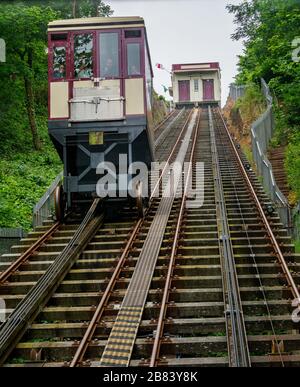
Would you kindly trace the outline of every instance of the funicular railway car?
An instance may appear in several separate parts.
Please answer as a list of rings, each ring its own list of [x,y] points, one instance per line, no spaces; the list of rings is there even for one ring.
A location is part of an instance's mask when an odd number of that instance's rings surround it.
[[[221,101],[221,72],[219,62],[212,62],[210,63],[199,63],[177,64],[172,64],[172,91],[175,107],[202,105],[209,104],[216,104],[220,105]]]
[[[116,168],[117,176],[119,176],[119,155],[123,154],[122,171],[126,170],[124,163],[124,154],[128,165],[136,161],[143,161],[148,167],[154,159],[152,132],[152,85],[153,73],[144,20],[139,17],[105,17],[95,18],[60,20],[52,22],[48,25],[49,81],[49,133],[64,165],[64,177],[63,188],[58,192],[60,211],[64,211],[66,201],[68,209],[77,203],[90,201],[95,195],[97,181],[108,172],[98,174],[97,168],[100,162],[111,162]],[[109,195],[109,200],[117,202],[126,200],[126,193],[120,196],[118,191],[116,195]],[[117,177],[117,187],[121,186]]]

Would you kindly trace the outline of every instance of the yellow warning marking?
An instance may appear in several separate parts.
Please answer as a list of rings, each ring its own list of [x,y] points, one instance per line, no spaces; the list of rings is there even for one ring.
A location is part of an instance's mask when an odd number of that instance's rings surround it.
[[[120,343],[125,345],[126,344],[131,345],[132,341],[133,340],[127,339],[115,339],[111,338],[113,339],[109,340],[109,344],[115,343],[118,344]]]
[[[134,311],[121,311],[123,312],[119,313],[118,317],[124,315],[136,316],[137,318],[140,314],[140,312]]]
[[[109,360],[107,359],[106,361],[106,358],[103,362],[105,366],[105,364],[114,365],[126,365],[127,363],[127,361],[126,360],[114,359]]]
[[[118,352],[129,352],[131,349],[131,343],[130,345],[128,344],[115,344],[113,345],[111,351],[108,347],[108,352],[107,350],[106,354],[110,354],[110,353],[115,351]]]
[[[123,361],[121,362],[127,361],[128,357],[128,353],[119,353],[111,352],[113,353],[109,355],[107,354],[103,355],[104,362],[105,361],[113,362],[116,361]]]
[[[128,365],[130,360],[132,351],[136,337],[136,335],[140,322],[143,310],[143,308],[139,306],[140,307],[125,307],[120,309],[118,313],[117,319],[116,319],[111,332],[106,346],[102,355],[101,362],[102,365]]]
[[[137,325],[131,322],[122,321],[118,321],[115,325],[117,326],[115,327],[126,327],[126,325],[129,329],[133,324],[134,326]]]
[[[110,338],[114,338],[112,339],[117,340],[124,338],[125,339],[132,340],[133,337],[135,332],[132,330],[129,332],[120,332],[118,333],[114,332],[110,337],[108,341],[109,343]]]
[[[136,318],[122,317],[124,318],[120,318],[119,317],[118,322],[127,323],[131,325],[134,324],[136,324],[138,320]]]
[[[124,348],[121,346],[115,346],[114,349],[108,350],[105,352],[105,356],[122,356],[123,352],[124,353],[126,354],[131,352],[131,347],[127,348],[129,347]]]
[[[135,316],[131,316],[121,315],[123,316],[119,316],[117,321],[121,320],[120,319],[124,320],[133,321],[139,321],[139,317]]]
[[[119,316],[116,322],[118,322],[121,318],[122,320],[135,321],[139,321],[139,317],[135,316],[131,316],[121,315],[123,316]]]
[[[131,339],[126,339],[128,340],[124,339],[113,338],[109,339],[107,345],[115,345],[113,344],[120,345],[124,345],[128,346],[131,345],[132,341]]]

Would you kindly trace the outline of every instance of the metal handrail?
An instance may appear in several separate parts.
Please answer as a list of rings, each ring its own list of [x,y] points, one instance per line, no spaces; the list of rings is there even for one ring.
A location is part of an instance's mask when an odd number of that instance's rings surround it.
[[[228,129],[220,111],[219,110],[219,114],[223,122],[228,137],[232,146],[233,151],[236,156],[240,169],[249,188],[249,192],[254,200],[256,207],[259,212],[262,221],[270,239],[272,245],[275,251],[275,254],[282,269],[290,287],[290,289],[294,297],[297,301],[299,306],[300,302],[300,293],[297,285],[295,282],[288,265],[283,254],[271,227],[266,215],[265,214],[263,208],[247,173],[245,167],[235,146],[231,137]]]
[[[234,101],[236,101],[240,98],[244,96],[246,88],[246,86],[244,85],[237,85],[233,83],[231,83],[229,87],[229,94],[230,98]]]
[[[275,128],[273,112],[273,99],[268,86],[264,79],[261,79],[261,88],[267,104],[267,108],[263,114],[253,123],[251,128],[252,150],[253,156],[258,172],[262,177],[263,185],[271,200],[276,204],[281,221],[288,230],[291,225],[291,220],[290,207],[287,199],[283,193],[280,190],[276,183],[273,173],[272,166],[266,155],[267,149]]]
[[[33,212],[33,227],[39,226],[42,225],[43,221],[47,219],[52,214],[54,207],[54,194],[57,187],[62,183],[63,179],[63,172],[60,172],[42,197],[39,201],[34,207]]]

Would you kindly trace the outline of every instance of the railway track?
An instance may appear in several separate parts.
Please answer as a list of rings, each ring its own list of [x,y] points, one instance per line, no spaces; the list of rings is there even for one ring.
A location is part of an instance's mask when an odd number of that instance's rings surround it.
[[[163,146],[165,140],[168,140],[170,130],[174,130],[174,126],[177,127],[183,124],[185,117],[187,113],[184,108],[180,110],[179,111],[175,110],[168,116],[166,120],[162,122],[155,132],[155,148]]]
[[[168,125],[172,118],[173,117],[175,117],[178,113],[178,111],[177,110],[173,110],[154,128],[154,134],[155,138],[158,138],[160,134],[164,131],[165,127]]]
[[[0,284],[2,285],[8,282],[8,281],[19,268],[26,263],[26,264],[30,263],[27,261],[30,260],[44,244],[55,236],[59,229],[61,223],[57,222],[48,229],[43,233],[36,231],[30,235],[30,237],[23,240],[22,246],[15,247],[11,249],[17,254],[7,254],[2,256],[2,260],[6,258],[6,262],[1,262]],[[35,239],[36,235],[39,238]],[[34,243],[31,245],[32,241]]]
[[[88,245],[41,312],[30,326],[7,360],[6,366],[83,366],[98,365],[163,366],[268,366],[272,364],[282,366],[300,366],[300,337],[297,326],[291,319],[291,299],[297,296],[299,277],[299,256],[295,254],[291,242],[276,213],[243,155],[233,146],[219,111],[215,109],[202,109],[199,115],[189,111],[176,112],[165,121],[163,130],[155,135],[161,140],[156,147],[159,160],[175,161],[179,157],[181,161],[193,160],[192,185],[196,188],[195,170],[198,162],[204,162],[204,204],[198,208],[186,208],[185,203],[190,194],[187,186],[182,197],[173,196],[169,201],[154,197],[144,220],[136,221],[127,212],[121,222],[103,224],[101,231]],[[23,296],[16,285],[11,285],[12,293],[2,297],[14,308]],[[15,273],[16,283],[23,284],[17,280],[21,273]],[[23,294],[28,290],[25,285]]]
[[[94,239],[89,244],[83,253],[83,257],[87,257],[91,254],[94,258],[99,253],[100,259],[107,251],[109,259],[111,254],[116,256],[112,263],[110,259],[103,264],[115,264],[119,251],[123,249],[124,239],[125,244],[134,224],[131,213],[131,216],[127,223],[110,224],[100,228],[101,235],[96,235]],[[80,288],[85,282],[93,291],[96,286],[98,291],[92,297],[99,297],[99,289],[106,286],[106,282],[112,271],[111,266],[102,270],[94,269],[93,265],[97,265],[97,259],[83,259],[84,264],[89,263],[84,270],[71,270],[68,275],[72,280],[75,276],[75,281],[68,281],[68,278],[62,282],[61,287],[76,289],[76,286]],[[2,289],[2,297],[6,302],[9,309],[7,313],[12,313],[17,305],[25,296],[28,291],[35,285],[34,281],[28,284],[22,280],[22,276],[31,280],[38,275],[32,271],[29,266],[24,265],[21,271],[15,273],[16,280],[10,283],[5,284],[7,287]],[[41,251],[34,255],[34,264],[46,266],[45,269],[54,261],[49,261],[49,254],[56,258],[59,253],[57,249],[66,247],[67,243],[66,236],[62,237],[60,235],[52,239],[48,244],[41,246]],[[178,143],[178,135],[184,125],[188,120],[189,112],[186,112],[183,116],[182,120],[173,125],[173,130],[166,140],[165,137],[161,148],[162,160],[167,152]],[[81,299],[87,297],[89,300],[89,294],[83,294],[78,292],[70,294],[66,292],[56,298],[69,298]],[[15,258],[19,259],[18,252],[24,249],[24,246],[15,246],[13,254],[8,255],[3,259],[12,260]],[[89,276],[89,273],[95,273],[90,276],[101,279],[93,284],[88,281],[76,281],[78,277],[82,277]],[[71,239],[72,231],[75,232],[77,225],[70,226],[62,226],[64,234],[69,233],[67,239]],[[6,288],[9,287],[15,292],[24,294],[5,294],[11,292]],[[31,239],[23,241],[24,245],[30,243]],[[108,235],[106,235],[106,227],[108,230]],[[59,238],[62,243],[57,243]],[[93,311],[93,307],[87,308]],[[53,296],[55,303],[56,295]],[[42,261],[35,261],[37,258]],[[46,243],[46,238],[42,237]],[[100,272],[99,277],[96,272]],[[103,237],[103,228],[105,234]],[[32,352],[30,358],[32,361]],[[43,271],[38,274],[42,275]],[[98,266],[102,267],[102,263]],[[16,282],[19,286],[15,286]],[[74,228],[71,231],[70,227]],[[73,312],[70,312],[71,317]]]

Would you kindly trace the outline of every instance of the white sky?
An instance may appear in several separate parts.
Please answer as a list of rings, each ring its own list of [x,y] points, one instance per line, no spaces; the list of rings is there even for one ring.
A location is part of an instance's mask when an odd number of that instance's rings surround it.
[[[233,17],[224,7],[229,3],[238,4],[242,0],[104,0],[105,3],[110,5],[114,12],[114,16],[140,16],[145,19],[154,73],[154,87],[159,94],[164,94],[162,85],[171,86],[170,75],[165,71],[156,68],[155,64],[160,63],[170,70],[173,63],[206,62],[220,61],[222,72],[222,104],[226,102],[228,91],[228,87],[236,73],[237,55],[242,53],[242,42],[232,42],[230,36],[234,31]]]

